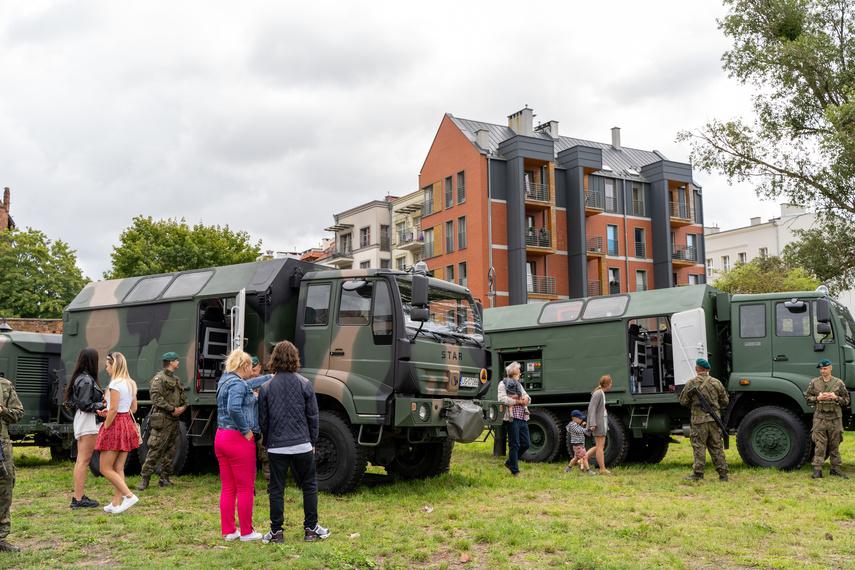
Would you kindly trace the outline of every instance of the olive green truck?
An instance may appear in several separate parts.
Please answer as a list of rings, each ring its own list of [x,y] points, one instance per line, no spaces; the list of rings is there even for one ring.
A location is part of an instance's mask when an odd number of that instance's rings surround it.
[[[688,435],[690,410],[679,405],[679,395],[686,382],[695,376],[694,363],[700,356],[711,363],[711,375],[723,381],[731,400],[721,417],[730,434],[735,434],[739,453],[746,465],[791,470],[803,466],[811,451],[810,428],[813,410],[803,396],[811,379],[819,375],[816,366],[821,359],[830,359],[834,375],[844,380],[850,392],[855,388],[855,324],[847,308],[828,296],[825,291],[730,295],[705,284],[627,294],[489,309],[484,312],[487,344],[494,354],[496,386],[503,367],[514,361],[521,363],[523,385],[532,399],[530,429],[532,446],[522,458],[531,461],[551,461],[567,447],[565,426],[573,409],[585,410],[601,375],[610,374],[614,385],[605,395],[609,419],[604,462],[610,467],[626,460],[657,463],[664,458],[673,435]],[[853,429],[851,409],[846,408],[844,420],[847,429]]]
[[[108,352],[120,352],[126,356],[131,376],[137,382],[144,441],[148,432],[147,415],[151,407],[149,382],[161,367],[161,355],[172,350],[181,356],[177,374],[186,388],[190,407],[181,418],[181,436],[174,464],[179,473],[196,457],[211,455],[217,424],[216,393],[227,353],[238,346],[264,361],[275,343],[288,339],[299,348],[303,375],[312,381],[320,409],[320,435],[315,449],[319,489],[342,494],[360,485],[368,463],[405,478],[427,477],[448,471],[454,441],[471,442],[485,429],[502,423],[499,402],[487,400],[491,354],[484,345],[481,308],[468,289],[420,274],[389,270],[336,270],[291,259],[275,259],[246,264],[89,283],[64,311],[60,361],[57,341],[44,364],[29,405],[22,375],[10,373],[27,411],[14,437],[34,436],[40,445],[49,445],[57,454],[71,446],[71,415],[62,405],[62,392],[80,351],[87,346],[98,350],[102,363]],[[130,462],[143,461],[147,450],[144,444]],[[99,382],[105,387],[109,379],[102,370]]]

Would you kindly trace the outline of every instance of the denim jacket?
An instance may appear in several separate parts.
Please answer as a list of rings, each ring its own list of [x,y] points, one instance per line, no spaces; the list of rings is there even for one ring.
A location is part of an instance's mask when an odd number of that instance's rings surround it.
[[[260,433],[258,418],[258,409],[257,398],[252,391],[271,378],[271,375],[260,376],[245,381],[234,372],[228,372],[222,376],[218,384],[217,400],[218,408],[218,428],[236,430],[245,435],[248,431]]]

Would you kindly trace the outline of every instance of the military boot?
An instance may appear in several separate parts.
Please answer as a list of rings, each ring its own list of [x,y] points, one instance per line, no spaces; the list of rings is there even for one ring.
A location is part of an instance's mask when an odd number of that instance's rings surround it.
[[[20,548],[11,544],[5,540],[0,540],[0,551],[19,552]]]
[[[844,479],[848,479],[848,476],[847,476],[838,469],[834,468],[830,470],[830,475],[836,476]]]
[[[682,478],[685,480],[703,480],[705,474],[701,473],[693,473],[692,475]]]
[[[142,478],[141,482],[138,487],[138,491],[142,491],[146,490],[150,483],[150,476],[142,476]]]
[[[810,476],[814,479],[822,478],[822,470],[823,469],[819,468],[818,469],[814,469],[814,473]]]
[[[173,486],[174,484],[169,479],[169,475],[165,474],[161,474],[158,484],[160,487],[164,487]]]

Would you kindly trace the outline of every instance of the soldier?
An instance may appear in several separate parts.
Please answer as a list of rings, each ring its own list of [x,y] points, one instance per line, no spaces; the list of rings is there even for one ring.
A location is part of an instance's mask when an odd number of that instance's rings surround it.
[[[150,394],[153,406],[149,421],[150,433],[148,440],[148,452],[145,463],[141,470],[142,478],[137,490],[144,491],[149,485],[151,476],[160,464],[161,472],[158,484],[162,487],[174,485],[169,479],[173,469],[173,463],[180,433],[179,417],[187,408],[187,396],[179,378],[173,374],[179,366],[179,355],[174,352],[167,352],[162,356],[163,368],[151,381]]]
[[[8,424],[17,422],[24,416],[24,409],[11,382],[4,378],[0,378],[0,442],[4,456],[0,470],[0,551],[19,552],[19,548],[11,544],[6,540],[11,528],[10,510],[13,496],[13,490],[15,483],[15,470],[13,460],[13,452],[8,429]]]
[[[721,481],[728,481],[728,472],[720,428],[711,415],[707,413],[701,408],[698,395],[694,393],[688,393],[696,386],[716,413],[720,416],[720,409],[728,404],[729,398],[723,385],[719,380],[709,376],[710,365],[708,361],[702,358],[697,358],[695,369],[697,376],[686,383],[680,395],[680,402],[682,406],[691,407],[691,423],[690,436],[694,459],[693,474],[683,478],[687,480],[702,480],[704,476],[707,448]]]
[[[815,454],[813,460],[814,471],[811,478],[822,478],[822,468],[826,455],[829,455],[831,467],[830,474],[845,479],[849,478],[841,472],[842,459],[838,449],[843,437],[842,407],[848,406],[850,401],[850,395],[842,380],[831,375],[832,364],[827,358],[817,363],[821,376],[812,380],[805,394],[806,401],[810,405],[815,406],[811,435],[815,448]]]

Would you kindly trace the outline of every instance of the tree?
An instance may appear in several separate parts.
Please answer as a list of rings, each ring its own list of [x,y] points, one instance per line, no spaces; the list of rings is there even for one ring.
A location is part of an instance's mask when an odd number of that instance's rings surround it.
[[[0,311],[3,317],[34,318],[61,318],[64,309],[89,281],[77,265],[76,252],[69,249],[67,244],[59,240],[52,243],[42,232],[29,228],[25,231],[15,228],[0,232]]]
[[[788,264],[803,268],[828,287],[831,293],[835,295],[851,288],[855,282],[855,224],[841,220],[833,224],[823,224],[822,226],[793,232],[799,240],[786,245],[781,255]]]
[[[732,294],[747,293],[764,293],[790,291],[814,291],[821,283],[802,268],[790,266],[778,256],[762,256],[745,263],[739,262],[731,269],[722,273],[713,283],[716,288]]]
[[[748,124],[741,119],[729,121],[714,120],[696,132],[682,131],[677,140],[692,142],[691,158],[696,166],[709,172],[716,171],[733,180],[754,182],[758,196],[774,199],[784,194],[791,203],[814,207],[817,212],[842,215],[851,219],[855,214],[855,105],[852,99],[855,80],[855,0],[724,0],[730,11],[719,23],[719,28],[733,40],[733,48],[722,56],[723,68],[741,83],[755,88],[753,124]]]
[[[112,279],[171,272],[242,263],[255,261],[260,254],[261,240],[252,245],[248,233],[242,231],[232,232],[228,226],[205,226],[200,223],[190,228],[183,218],[179,221],[171,219],[154,221],[151,217],[139,216],[133,219],[133,224],[120,235],[120,246],[114,246],[112,254],[112,271],[103,273],[105,278]]]

